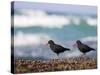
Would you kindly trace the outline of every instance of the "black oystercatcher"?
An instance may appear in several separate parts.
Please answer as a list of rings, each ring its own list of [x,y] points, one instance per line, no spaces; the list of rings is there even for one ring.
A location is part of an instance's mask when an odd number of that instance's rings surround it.
[[[85,53],[89,52],[93,50],[95,51],[96,50],[84,44],[79,40],[76,41],[78,49],[85,55]]]
[[[54,43],[54,41],[50,40],[49,39],[48,44],[50,44],[50,46],[51,50],[57,54],[58,57],[59,53],[61,53],[67,50],[69,51],[71,49],[65,48],[64,47]]]

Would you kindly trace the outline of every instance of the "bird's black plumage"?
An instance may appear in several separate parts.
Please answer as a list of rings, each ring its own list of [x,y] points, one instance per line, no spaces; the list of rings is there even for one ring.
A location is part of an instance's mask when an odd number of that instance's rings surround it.
[[[86,53],[91,51],[92,50],[96,50],[84,44],[79,40],[76,41],[76,42],[79,50],[83,53],[85,54]]]
[[[60,52],[61,53],[67,50],[69,51],[71,49],[65,48],[64,47],[54,43],[54,41],[50,40],[49,39],[48,44],[50,44],[50,46],[51,50],[57,54],[58,56]]]

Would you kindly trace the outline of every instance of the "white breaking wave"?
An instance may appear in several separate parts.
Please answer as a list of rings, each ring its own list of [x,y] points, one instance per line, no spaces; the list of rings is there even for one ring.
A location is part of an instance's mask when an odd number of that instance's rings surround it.
[[[86,21],[88,25],[93,26],[97,25],[97,19],[93,18],[87,18]]]
[[[14,46],[21,46],[34,45],[32,46],[39,44],[46,44],[47,42],[50,38],[50,37],[45,34],[40,33],[36,34],[25,34],[21,32],[18,32],[14,37]]]
[[[14,18],[14,20],[15,26],[19,27],[23,27],[36,26],[48,27],[52,28],[55,27],[60,28],[66,24],[66,25],[70,24],[70,21],[67,17],[63,16],[58,15],[60,16],[56,15],[48,15],[46,12],[37,10],[21,10],[20,12],[24,15],[16,15],[15,13]]]
[[[81,22],[81,18],[74,16],[76,17],[72,17],[72,22],[76,25],[80,25]]]
[[[38,10],[34,10],[25,9],[17,11],[20,12],[22,15],[15,14],[14,17],[14,26],[17,27],[24,27],[35,26],[39,26],[51,28],[61,28],[66,25],[70,25],[72,21],[74,24],[75,25],[80,25],[81,19],[81,18],[74,16],[71,17],[71,16],[58,15],[54,14],[50,15],[45,12],[46,11]],[[97,25],[97,19],[95,18],[91,18],[87,17],[86,20],[85,20],[88,25],[93,26]]]

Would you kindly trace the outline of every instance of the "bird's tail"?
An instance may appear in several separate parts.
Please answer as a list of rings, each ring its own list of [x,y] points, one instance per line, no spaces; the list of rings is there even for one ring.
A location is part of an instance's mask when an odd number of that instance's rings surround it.
[[[93,49],[91,50],[95,51],[97,50]]]
[[[68,48],[66,48],[64,49],[70,51],[70,49]]]
[[[96,51],[94,48],[91,48],[91,50]]]

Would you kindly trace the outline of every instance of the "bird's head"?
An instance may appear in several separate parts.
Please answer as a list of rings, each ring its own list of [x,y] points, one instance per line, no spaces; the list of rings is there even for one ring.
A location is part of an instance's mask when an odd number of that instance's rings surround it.
[[[72,46],[77,47],[80,43],[81,45],[81,41],[79,40],[77,40],[75,44]]]
[[[76,41],[77,44],[81,44],[81,41],[79,40]]]
[[[48,44],[54,44],[54,41],[50,40],[49,39]]]
[[[47,46],[55,44],[54,43],[54,41],[50,40],[44,45]]]

